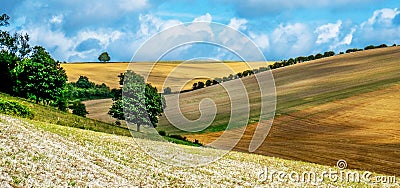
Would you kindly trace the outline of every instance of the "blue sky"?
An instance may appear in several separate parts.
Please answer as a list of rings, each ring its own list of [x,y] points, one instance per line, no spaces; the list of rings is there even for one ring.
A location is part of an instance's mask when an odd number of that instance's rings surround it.
[[[96,61],[99,54],[104,51],[108,51],[113,61],[129,61],[137,50],[145,41],[158,32],[181,23],[196,21],[214,22],[228,25],[249,37],[261,49],[267,60],[278,60],[332,50],[339,52],[352,47],[362,48],[371,44],[377,45],[382,43],[391,44],[400,44],[400,0],[338,0],[334,1],[326,0],[251,0],[247,1],[231,0],[212,1],[208,0],[172,0],[168,1],[154,0],[117,0],[111,1],[87,0],[83,1],[73,0],[42,1],[37,0],[0,0],[0,13],[5,13],[11,16],[11,26],[6,30],[21,32],[27,32],[31,38],[31,44],[44,46],[58,61]],[[209,49],[203,46],[197,48],[193,45],[190,50],[182,53],[176,52],[169,58],[183,60],[192,57],[191,51],[206,55]]]

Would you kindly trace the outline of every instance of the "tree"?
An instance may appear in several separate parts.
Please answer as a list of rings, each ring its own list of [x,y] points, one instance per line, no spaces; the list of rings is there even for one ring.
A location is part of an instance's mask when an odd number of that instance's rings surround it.
[[[170,87],[166,87],[165,89],[164,87],[164,94],[171,94],[172,92],[171,88]]]
[[[6,14],[2,14],[0,17],[0,26],[8,26],[9,25],[9,21],[10,17]]]
[[[81,103],[83,102],[78,101],[78,102],[73,103],[73,105],[69,108],[73,110],[72,113],[79,116],[86,117],[86,115],[89,113],[86,111],[86,107],[85,104]]]
[[[200,89],[205,87],[205,86],[204,82],[198,82],[197,87],[197,89]]]
[[[196,90],[198,87],[197,86],[198,84],[197,83],[193,83],[192,88],[192,90]]]
[[[19,72],[17,76],[18,77],[17,90],[18,94],[23,97],[31,99],[36,101],[36,103],[43,102],[48,103],[56,100],[60,96],[62,96],[62,92],[66,84],[67,76],[64,70],[60,65],[60,62],[54,60],[46,50],[43,47],[35,46],[31,58],[27,58],[23,59],[21,63],[16,72]]]
[[[12,34],[7,31],[0,30],[0,50],[3,51],[8,51],[8,52],[17,56],[21,59],[27,56],[31,51],[31,49],[28,43],[29,39],[29,38],[28,34],[24,34],[16,33]],[[10,17],[6,14],[4,14],[0,16],[0,27],[6,27],[9,25],[9,21]]]
[[[136,124],[138,133],[140,130],[140,126],[145,125],[156,127],[158,122],[158,117],[162,112],[165,106],[165,101],[163,97],[157,91],[157,89],[149,84],[145,84],[143,77],[137,74],[132,71],[128,71],[124,74],[119,76],[120,78],[120,83],[124,83],[121,98],[117,94],[113,99],[114,102],[109,112],[111,116],[120,120],[125,120],[129,123]]]
[[[207,87],[212,85],[212,81],[211,80],[207,80],[205,84],[206,84]]]
[[[78,80],[75,85],[76,87],[81,88],[87,89],[92,88],[96,87],[95,86],[95,83],[89,81],[89,78],[85,76],[80,76]]]
[[[13,94],[17,79],[16,78],[16,72],[14,71],[16,66],[20,60],[16,55],[11,53],[7,51],[1,51],[0,54],[0,78],[1,82],[0,87],[0,92],[4,92],[9,94]]]
[[[325,57],[320,53],[319,53],[315,55],[315,59],[319,59]]]
[[[106,62],[110,61],[111,58],[110,57],[108,53],[109,52],[104,52],[100,54],[98,58],[98,60],[102,62]]]

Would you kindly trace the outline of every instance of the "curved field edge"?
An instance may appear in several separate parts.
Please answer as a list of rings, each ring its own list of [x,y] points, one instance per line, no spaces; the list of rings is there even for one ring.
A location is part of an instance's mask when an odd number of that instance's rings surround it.
[[[400,137],[399,116],[400,106],[397,101],[400,101],[400,83],[375,91],[353,96],[349,98],[338,100],[299,111],[278,116],[274,119],[274,123],[267,137],[255,153],[271,156],[275,156],[293,160],[299,160],[318,163],[319,164],[329,164],[339,159],[346,159],[352,168],[375,171],[382,173],[399,175],[400,164],[398,160],[400,156]],[[196,139],[205,144],[210,143],[224,134],[231,135],[238,135],[240,131],[232,130],[227,131],[193,135],[185,135],[191,140]],[[248,126],[240,141],[233,150],[247,152],[257,124],[257,123]],[[218,148],[224,146],[213,146]]]
[[[277,100],[276,115],[288,114],[323,104],[388,87],[400,82],[400,59],[400,47],[387,47],[389,48],[371,50],[341,55],[303,63],[272,70],[275,80]],[[225,130],[228,124],[231,110],[229,96],[222,86],[218,85],[195,91],[180,94],[180,109],[185,117],[189,119],[194,120],[200,117],[199,108],[200,101],[205,98],[209,98],[216,102],[218,110],[216,116],[212,124],[200,133],[216,132]],[[230,81],[229,85],[240,85],[242,80],[249,94],[250,106],[250,119],[249,124],[258,122],[259,112],[260,114],[261,96],[257,93],[258,85],[253,75],[239,80]],[[158,129],[163,130],[171,134],[191,134],[188,132],[182,131],[172,126],[165,116],[161,116]],[[180,114],[171,110],[170,114]],[[168,110],[168,101],[169,97],[167,94],[167,112]],[[269,73],[260,73],[260,75],[265,74]]]
[[[206,166],[191,168],[176,167],[163,164],[156,161],[141,151],[132,138],[56,125],[52,124],[15,118],[8,116],[0,115],[0,157],[0,186],[5,187],[34,186],[42,187],[65,186],[115,187],[120,186],[128,187],[139,186],[207,187],[216,185],[223,186],[242,186],[246,187],[259,186],[267,186],[313,187],[318,186],[329,187],[333,186],[358,187],[374,187],[389,186],[386,184],[337,182],[325,181],[317,183],[285,182],[272,181],[260,182],[259,175],[267,169],[274,171],[283,171],[287,172],[294,171],[301,173],[305,171],[320,173],[324,171],[335,170],[335,167],[323,166],[309,163],[285,160],[277,158],[236,152],[230,152],[219,160]],[[156,145],[167,150],[168,146],[163,143],[152,141],[142,140],[148,144]],[[199,149],[186,146],[181,146],[195,151]],[[204,148],[211,153],[215,150]],[[373,172],[372,177],[380,176]]]

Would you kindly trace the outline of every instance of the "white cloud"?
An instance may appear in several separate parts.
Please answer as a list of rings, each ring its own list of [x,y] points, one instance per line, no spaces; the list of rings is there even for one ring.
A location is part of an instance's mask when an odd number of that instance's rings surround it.
[[[205,13],[207,14],[198,17],[193,20],[193,22],[210,22],[212,21],[212,17],[209,13]]]
[[[396,15],[400,13],[397,8],[393,9],[390,9],[387,8],[383,9],[374,11],[373,15],[372,17],[368,19],[368,21],[363,23],[362,26],[363,27],[366,25],[371,25],[378,24],[389,25],[391,24],[393,19]]]
[[[282,24],[272,32],[270,39],[271,39],[271,46],[273,46],[271,49],[274,53],[275,56],[282,57],[293,57],[299,55],[303,55],[309,52],[312,46],[314,38],[308,26],[304,24],[300,23],[291,24],[283,25]]]
[[[229,26],[236,30],[246,30],[246,25],[248,21],[245,19],[241,19],[233,18],[231,19],[230,20],[230,21],[228,25]]]
[[[61,24],[63,20],[63,16],[61,15],[57,15],[59,16],[52,16],[51,20],[50,18],[50,23],[57,24]]]
[[[119,2],[117,1],[118,4],[120,9],[128,11],[131,11],[141,9],[147,6],[148,4],[147,0],[119,0]]]
[[[340,20],[336,22],[338,23],[329,23],[321,26],[315,29],[314,33],[318,34],[316,44],[323,44],[328,42],[333,39],[336,40],[337,40],[338,37],[340,32],[340,28],[342,24],[342,21]]]
[[[249,32],[249,35],[250,37],[258,47],[264,50],[268,50],[270,46],[269,37],[265,34],[256,34],[252,32]]]
[[[345,45],[349,45],[351,44],[353,40],[353,36],[356,30],[355,26],[354,28],[351,29],[350,33],[349,33],[340,41],[338,41],[334,43],[330,46],[331,49],[335,49],[339,47],[340,46]]]

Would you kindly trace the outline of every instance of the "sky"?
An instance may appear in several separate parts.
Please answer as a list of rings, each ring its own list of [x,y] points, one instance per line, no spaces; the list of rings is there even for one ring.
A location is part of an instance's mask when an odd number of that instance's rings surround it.
[[[68,62],[77,62],[96,61],[100,53],[106,51],[111,55],[111,61],[129,61],[145,42],[158,33],[177,25],[184,23],[190,23],[183,29],[173,31],[174,36],[159,42],[160,46],[178,38],[186,37],[183,30],[194,29],[189,25],[194,22],[217,23],[226,25],[237,30],[253,42],[260,50],[267,60],[280,60],[300,56],[304,56],[332,50],[336,52],[344,51],[349,48],[362,48],[371,44],[376,45],[384,43],[390,45],[395,43],[400,44],[400,1],[396,0],[296,0],[250,0],[246,1],[234,0],[168,0],[115,0],[111,1],[91,0],[61,0],[53,1],[31,0],[0,0],[0,14],[5,13],[11,17],[10,27],[0,29],[12,32],[24,32],[30,34],[31,45],[40,45],[46,48],[55,59]],[[167,55],[167,59],[184,60],[193,58],[195,53],[199,56],[206,56],[211,51],[215,52],[214,58],[229,60],[234,57],[218,54],[218,52],[226,54],[226,51],[205,45],[190,45]],[[209,36],[198,34],[203,31],[215,37],[221,36],[205,26],[189,33],[195,35],[197,40],[202,40]],[[241,39],[227,33],[223,36],[231,40],[220,40],[222,43],[233,40],[236,46],[246,46]],[[142,60],[147,60],[144,55]]]

